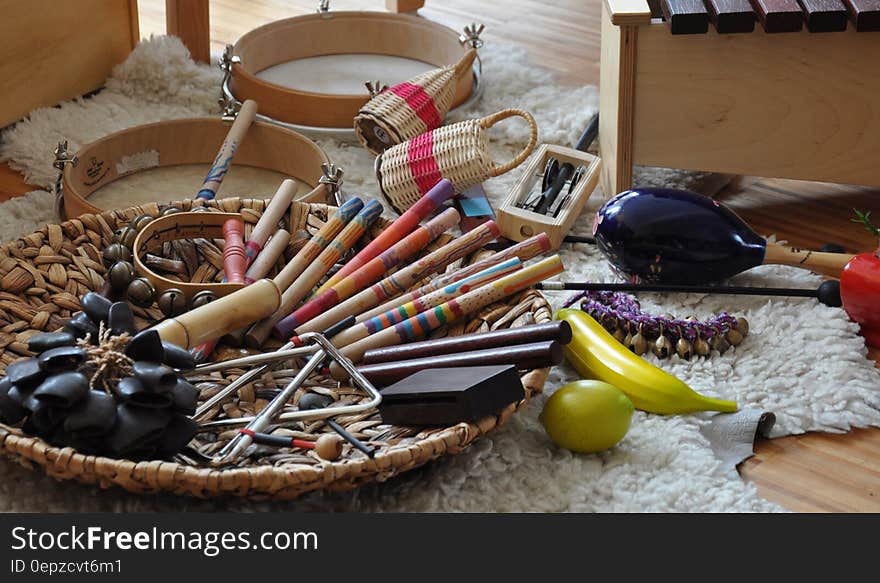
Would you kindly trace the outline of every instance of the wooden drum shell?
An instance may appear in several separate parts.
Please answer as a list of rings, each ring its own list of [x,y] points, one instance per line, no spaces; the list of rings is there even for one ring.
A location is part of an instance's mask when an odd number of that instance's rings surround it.
[[[234,44],[233,55],[239,57],[241,62],[233,65],[230,89],[237,101],[252,99],[260,103],[260,114],[285,123],[326,128],[350,128],[359,109],[370,100],[369,94],[357,95],[327,94],[292,89],[266,81],[256,76],[261,71],[281,63],[317,56],[366,53],[401,57],[426,62],[439,68],[458,62],[471,46],[460,42],[458,33],[446,27],[415,16],[380,12],[340,11],[299,16],[270,23],[246,33]],[[474,86],[474,75],[472,69],[459,78],[452,108],[469,99]]]
[[[212,163],[230,127],[230,123],[219,118],[186,118],[137,126],[108,135],[81,148],[76,154],[77,164],[66,164],[62,176],[64,214],[68,217],[75,217],[85,213],[98,213],[102,210],[88,202],[87,198],[100,188],[116,180],[140,171],[176,165],[203,164],[207,167]],[[254,121],[235,156],[234,166],[249,166],[278,172],[293,178],[313,189],[304,196],[298,198],[304,202],[328,202],[329,192],[327,185],[321,184],[322,164],[330,162],[322,149],[308,138],[292,130],[268,123]],[[174,199],[192,198],[199,189],[200,184],[194,184],[191,193],[182,193]]]

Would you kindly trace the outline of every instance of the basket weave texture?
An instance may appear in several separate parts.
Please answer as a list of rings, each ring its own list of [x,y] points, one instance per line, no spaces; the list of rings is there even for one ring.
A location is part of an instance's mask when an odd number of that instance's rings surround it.
[[[335,419],[349,431],[380,449],[372,460],[346,444],[341,459],[330,463],[313,454],[281,449],[271,455],[251,456],[228,469],[211,469],[185,460],[136,462],[77,453],[74,449],[55,447],[38,438],[25,435],[18,429],[0,424],[0,453],[24,466],[40,469],[59,480],[74,480],[103,487],[119,486],[133,493],[148,494],[161,492],[199,497],[236,496],[257,499],[291,499],[315,489],[348,490],[370,481],[383,481],[447,454],[457,453],[484,434],[501,425],[534,394],[542,390],[550,369],[523,372],[526,399],[475,423],[461,423],[448,427],[421,428],[384,425],[376,412]],[[157,215],[166,207],[154,204],[81,217],[52,225],[0,247],[0,373],[13,361],[29,355],[26,339],[37,332],[56,330],[79,309],[79,296],[103,287],[105,271],[100,251],[113,240],[114,231],[142,213]],[[444,333],[451,335],[550,321],[550,304],[536,291],[527,291],[485,309],[468,320],[449,327]],[[252,414],[267,402],[260,394],[286,384],[296,372],[287,366],[242,389],[237,398],[220,412],[218,418]],[[334,209],[325,205],[295,203],[290,215],[291,229],[317,230]],[[242,214],[249,232],[266,206],[265,200],[227,198],[210,202],[207,206]],[[216,373],[210,378],[194,381],[204,400],[244,372],[240,369]],[[310,379],[310,390],[330,395],[337,401],[365,398],[320,376]],[[329,430],[322,421],[307,421],[299,427],[287,428],[288,435],[310,440]],[[138,327],[146,327],[162,317],[154,306],[134,309]],[[218,450],[233,434],[228,431],[204,446],[207,453]],[[188,211],[194,203],[186,200],[173,205]],[[479,260],[479,252],[469,259]]]
[[[441,127],[389,148],[375,159],[375,171],[382,195],[398,213],[402,213],[414,204],[441,179],[445,178],[451,181],[457,192],[462,192],[471,186],[510,171],[527,159],[534,150],[537,143],[538,127],[531,114],[521,109],[505,109],[483,118],[468,120]],[[530,137],[523,149],[511,160],[503,164],[497,164],[490,154],[488,130],[497,123],[512,117],[523,117],[530,125]]]
[[[355,132],[362,145],[376,155],[390,147],[439,127],[450,108],[461,73],[471,66],[476,56],[476,50],[470,50],[457,64],[424,72],[403,83],[381,91],[362,107],[354,120]]]

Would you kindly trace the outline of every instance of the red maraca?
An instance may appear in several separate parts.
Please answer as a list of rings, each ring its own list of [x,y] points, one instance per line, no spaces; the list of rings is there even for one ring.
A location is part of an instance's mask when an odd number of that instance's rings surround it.
[[[861,332],[869,346],[880,348],[880,288],[880,250],[869,253],[863,253],[855,256],[846,264],[840,277],[841,295],[843,306],[850,318],[861,326]],[[858,218],[853,221],[863,223],[869,231],[880,237],[880,228],[874,226],[870,221],[870,213],[861,213],[856,211]]]

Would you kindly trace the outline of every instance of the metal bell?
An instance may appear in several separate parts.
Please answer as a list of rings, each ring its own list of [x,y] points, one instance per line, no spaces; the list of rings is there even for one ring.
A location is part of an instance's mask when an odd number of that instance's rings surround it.
[[[673,350],[673,346],[669,338],[665,336],[661,329],[661,333],[652,346],[653,353],[660,358],[665,358],[669,357]]]
[[[694,352],[694,348],[691,342],[684,337],[680,337],[676,344],[676,352],[682,359],[689,360],[692,356]]]
[[[147,214],[143,214],[136,217],[130,222],[129,226],[137,232],[139,233],[144,227],[155,218]]]
[[[109,281],[112,288],[116,291],[120,292],[126,289],[128,285],[132,282],[135,277],[135,270],[131,263],[127,261],[118,261],[111,266],[109,273]]]
[[[127,247],[122,244],[117,242],[109,245],[103,250],[103,261],[106,267],[110,267],[118,261],[130,261],[132,257],[132,253]]]
[[[127,288],[126,297],[128,301],[137,306],[142,308],[146,308],[153,304],[156,300],[156,290],[149,280],[143,277],[138,277],[131,282]]]
[[[621,327],[617,327],[613,333],[613,337],[617,340],[622,343],[625,343],[626,339],[626,335],[624,331]]]
[[[645,354],[648,350],[648,343],[646,339],[642,334],[640,328],[638,332],[631,338],[628,344],[628,348],[640,356]]]
[[[137,236],[138,232],[134,229],[128,226],[118,231],[117,232],[117,238],[118,242],[125,246],[130,250],[133,249],[134,242]]]
[[[162,211],[162,216],[165,216],[182,212],[182,210],[176,207],[170,206]]]
[[[163,292],[158,298],[158,307],[166,317],[175,317],[185,312],[187,301],[182,291],[174,287]]]
[[[192,309],[195,309],[207,304],[215,300],[216,298],[215,294],[209,290],[203,290],[198,292],[194,295],[192,299],[191,304]]]
[[[728,343],[733,346],[738,346],[742,342],[744,338],[742,334],[736,329],[731,328],[725,335],[725,338]]]
[[[749,331],[749,324],[747,320],[743,317],[739,317],[736,321],[736,330],[744,337],[748,335]]]
[[[730,343],[725,339],[724,335],[720,334],[715,334],[710,343],[713,350],[717,350],[720,354],[724,354],[730,347]]]
[[[695,342],[694,343],[694,351],[698,356],[705,357],[710,354],[711,350],[709,343],[698,334]]]

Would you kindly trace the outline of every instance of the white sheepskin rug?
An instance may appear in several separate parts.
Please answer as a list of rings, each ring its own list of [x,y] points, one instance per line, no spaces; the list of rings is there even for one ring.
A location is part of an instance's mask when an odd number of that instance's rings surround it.
[[[141,496],[68,482],[61,482],[0,460],[0,511],[83,511],[264,510],[462,512],[765,512],[782,510],[758,496],[755,488],[717,460],[700,430],[712,414],[667,417],[635,412],[629,433],[614,449],[598,455],[576,455],[553,446],[537,419],[546,398],[564,383],[580,378],[568,365],[554,368],[544,392],[500,429],[477,441],[462,454],[446,457],[387,482],[370,484],[348,493],[315,493],[288,503],[260,503],[236,499],[197,500],[167,496]],[[705,360],[649,359],[704,394],[737,401],[740,407],[773,412],[777,418],[773,436],[816,431],[844,432],[853,427],[880,425],[880,374],[866,357],[865,344],[843,310],[819,305],[815,300],[682,295],[644,296],[642,306],[660,313],[706,317],[724,309],[747,318],[752,332],[740,346]],[[3,135],[0,155],[40,190],[0,206],[0,239],[8,240],[54,221],[50,190],[56,176],[51,153],[58,140],[68,139],[71,151],[107,133],[138,124],[178,117],[217,114],[218,68],[195,65],[176,38],[156,37],[142,43],[96,96],[37,111]],[[486,88],[482,100],[467,110],[453,111],[450,121],[482,116],[508,106],[532,111],[540,126],[540,141],[573,145],[598,103],[595,87],[558,87],[550,74],[530,64],[523,50],[489,44],[482,51]],[[377,196],[370,155],[356,144],[324,140],[320,143],[333,161],[345,168],[345,192],[362,196]],[[566,245],[560,252],[567,268],[566,281],[614,280],[602,257],[591,245]],[[797,268],[760,267],[734,278],[737,284],[816,287],[821,279]],[[499,161],[512,155],[526,138],[526,124],[506,121],[491,131],[494,154]],[[640,168],[638,184],[695,188],[704,176],[670,170]],[[490,197],[497,205],[519,174],[515,171],[485,183]],[[597,195],[577,224],[575,234],[589,234],[592,212],[603,200]],[[556,308],[569,294],[547,293]]]

